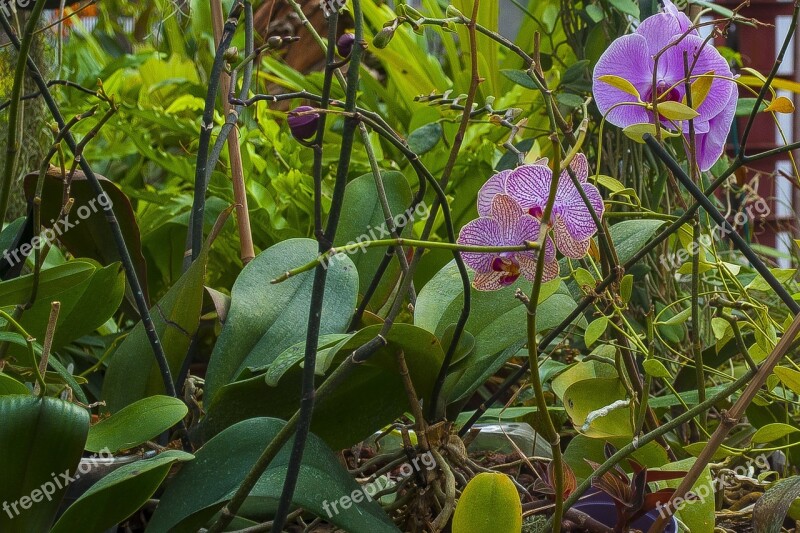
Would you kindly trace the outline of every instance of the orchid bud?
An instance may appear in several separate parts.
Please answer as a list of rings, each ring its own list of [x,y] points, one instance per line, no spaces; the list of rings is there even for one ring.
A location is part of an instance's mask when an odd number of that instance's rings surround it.
[[[355,35],[352,33],[344,33],[338,40],[336,45],[338,54],[342,57],[345,58],[349,57],[352,51],[353,46],[355,42]]]
[[[316,134],[320,117],[318,113],[311,113],[300,115],[298,113],[314,111],[314,108],[307,106],[299,106],[290,112],[287,121],[291,132],[294,137],[300,140],[308,140]]]
[[[379,32],[375,36],[373,40],[373,46],[379,49],[382,49],[387,47],[394,36],[396,29],[395,25],[385,27]]]

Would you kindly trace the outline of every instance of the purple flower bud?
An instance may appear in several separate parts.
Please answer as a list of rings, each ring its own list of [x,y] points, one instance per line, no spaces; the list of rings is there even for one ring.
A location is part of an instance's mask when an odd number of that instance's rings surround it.
[[[318,113],[312,113],[301,115],[297,114],[312,111],[315,109],[309,106],[299,106],[290,112],[287,121],[293,136],[298,139],[303,140],[308,140],[316,134],[320,117]]]
[[[345,33],[337,40],[337,52],[341,57],[346,58],[350,56],[355,39],[355,35],[352,33]]]

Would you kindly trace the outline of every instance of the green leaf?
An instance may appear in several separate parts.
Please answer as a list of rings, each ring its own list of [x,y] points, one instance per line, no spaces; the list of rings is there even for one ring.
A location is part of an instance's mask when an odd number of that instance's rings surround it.
[[[58,322],[53,339],[52,349],[58,349],[78,338],[91,333],[104,324],[117,312],[125,293],[125,274],[119,262],[105,267],[97,267],[89,278],[73,285],[66,287],[62,291],[45,295],[37,295],[37,299],[33,306],[22,315],[20,322],[27,332],[38,339],[44,339],[49,321],[52,301],[59,301],[61,305]]]
[[[551,386],[556,396],[563,400],[566,389],[573,384],[585,380],[592,380],[596,378],[606,378],[617,377],[616,369],[611,365],[592,360],[593,361],[582,361],[573,365],[554,378]]]
[[[622,279],[620,283],[620,295],[624,303],[629,303],[632,294],[634,277],[630,274],[626,274]]]
[[[71,533],[77,531],[103,531],[113,527],[133,514],[153,496],[175,463],[193,460],[192,454],[177,450],[168,450],[155,457],[123,465],[102,478],[70,505],[52,529],[50,533]]]
[[[112,453],[133,448],[155,437],[172,427],[185,417],[188,411],[187,406],[180,399],[167,396],[150,396],[125,407],[108,418],[102,419],[90,428],[85,450],[96,452],[107,449]]]
[[[469,481],[460,497],[453,517],[452,528],[452,533],[483,533],[490,531],[497,533],[518,533],[522,528],[522,507],[519,495],[515,486],[507,474],[496,472],[482,472]]]
[[[676,101],[666,101],[658,103],[658,113],[667,119],[680,121],[685,120],[689,120],[697,117],[699,114],[696,110],[691,108],[686,105]]]
[[[390,237],[372,173],[361,176],[348,183],[346,187],[342,210],[347,216],[343,217],[339,226],[334,244],[336,246],[373,239],[372,234],[378,239]],[[412,232],[413,218],[419,216],[407,211],[412,199],[411,189],[404,175],[395,171],[387,171],[381,173],[387,201],[396,223],[404,221],[408,223],[402,235],[409,236]],[[363,292],[367,289],[386,253],[386,248],[358,249],[349,255],[359,274],[359,286]],[[383,275],[382,280],[372,297],[369,309],[374,311],[380,309],[389,298],[402,273],[397,260],[393,260]]]
[[[797,394],[800,394],[800,372],[792,369],[780,366],[777,366],[774,370],[775,375],[777,375],[784,384],[787,387]]]
[[[158,533],[170,531],[195,531],[207,524],[212,517],[230,498],[259,457],[266,443],[270,442],[284,425],[284,421],[268,418],[255,418],[238,423],[217,435],[198,450],[194,460],[184,465],[168,486],[148,527],[149,532]],[[353,533],[378,533],[399,531],[378,504],[370,499],[346,507],[338,505],[336,514],[330,507],[343,497],[362,491],[331,450],[316,435],[310,434],[307,443],[293,500],[293,504],[317,515],[346,531]],[[248,499],[262,513],[273,512],[281,493],[292,443],[291,439],[278,454],[252,490]]]
[[[173,377],[177,376],[188,350],[192,337],[198,328],[203,299],[208,249],[207,244],[189,268],[150,311],[154,326],[162,345]],[[164,383],[143,325],[141,320],[130,332],[114,353],[109,364],[103,384],[102,396],[105,400],[108,409],[112,414],[145,397],[165,393]]]
[[[516,84],[528,89],[537,90],[537,88],[535,84],[527,72],[522,70],[513,70],[508,69],[499,71],[501,74]]]
[[[609,0],[609,3],[621,12],[631,16],[638,19],[640,12],[638,3],[634,0]]]
[[[651,359],[644,360],[643,367],[646,373],[651,376],[658,378],[671,379],[672,377],[670,373],[663,364],[657,359]]]
[[[564,453],[564,460],[572,469],[579,483],[590,476],[594,470],[586,463],[585,458],[601,464],[605,461],[604,448],[606,441],[619,448],[631,443],[631,438],[623,438],[597,439],[578,434],[570,440]],[[644,466],[654,468],[667,464],[669,460],[663,447],[654,442],[649,442],[633,451],[631,457]],[[621,461],[618,466],[630,473],[631,468],[627,461]]]
[[[646,245],[659,228],[664,224],[664,220],[645,219],[641,220],[629,220],[620,222],[610,227],[610,236],[617,252],[620,263],[625,263]]]
[[[800,431],[800,429],[783,423],[770,423],[759,428],[752,437],[752,443],[757,444],[763,444],[772,442],[781,439],[790,434]]]
[[[46,299],[90,278],[97,269],[94,263],[76,260],[42,271],[37,294],[39,298]],[[33,273],[0,283],[0,307],[7,307],[26,303],[30,297],[33,284]]]
[[[596,79],[637,98],[637,100],[641,100],[641,97],[638,91],[631,82],[619,76],[613,75],[602,75]]]
[[[758,273],[753,279],[745,288],[747,290],[755,290],[765,292],[770,292],[773,290],[764,278]],[[792,279],[796,273],[798,269],[786,269],[774,268],[769,270],[777,280],[782,284],[786,283]]]
[[[754,108],[755,108],[756,98],[738,98],[737,105],[735,115],[738,117],[746,116],[750,116]],[[766,102],[762,101],[758,112],[762,112],[766,110],[767,104]]]
[[[54,398],[10,395],[0,397],[0,472],[0,502],[8,502],[12,511],[0,512],[0,532],[13,533],[48,531],[54,519],[67,488],[66,484],[56,483],[62,479],[59,474],[67,472],[74,472],[80,460],[89,427],[89,412],[73,404]]]
[[[82,171],[77,170],[72,179],[70,187],[70,195],[74,200],[74,206],[67,221],[75,226],[59,232],[58,240],[76,257],[85,257],[94,259],[103,265],[110,265],[121,261],[114,238],[103,211],[103,204],[110,200],[146,299],[148,299],[147,274],[147,266],[142,253],[140,231],[129,199],[116,184],[101,175],[97,176],[106,194],[102,203]],[[64,184],[60,171],[53,169],[46,174],[42,196],[41,215],[43,221],[57,220],[61,211]],[[25,177],[24,186],[27,199],[31,202],[35,192],[38,174],[30,174]]]
[[[599,23],[605,18],[605,14],[601,6],[597,4],[588,4],[585,9],[587,14],[591,19],[595,23]]]
[[[13,395],[26,395],[30,394],[30,390],[22,383],[11,377],[6,374],[0,373],[0,396]]]
[[[585,330],[584,341],[587,348],[591,347],[604,333],[608,325],[608,318],[604,316],[601,316],[590,323]]]
[[[232,301],[227,320],[217,341],[208,366],[204,399],[207,405],[212,404],[220,388],[234,381],[248,368],[262,367],[271,363],[286,349],[305,339],[314,274],[312,270],[290,278],[282,283],[274,284],[268,282],[293,268],[304,265],[317,257],[318,243],[309,239],[290,239],[279,243],[262,252],[242,270],[233,287],[231,294]],[[329,265],[321,316],[320,335],[342,333],[348,326],[356,304],[358,288],[358,273],[349,257],[341,255]]]
[[[336,450],[348,447],[368,437],[409,410],[407,395],[398,372],[396,353],[403,350],[412,382],[419,397],[424,400],[429,397],[444,356],[440,343],[433,334],[410,324],[396,323],[386,336],[387,344],[365,363],[359,365],[348,375],[346,385],[317,400],[311,430]],[[244,419],[266,416],[287,419],[294,414],[299,405],[302,378],[301,357],[296,357],[291,366],[284,363],[280,380],[275,387],[269,386],[263,374],[222,387],[212,403],[206,403],[207,415],[203,423],[203,432],[207,438]],[[374,325],[363,329],[320,356],[317,368],[317,374],[328,374],[358,347],[375,337],[381,331],[381,325]],[[369,398],[380,398],[379,402],[364,401]],[[352,412],[359,412],[358,417],[353,417]]]
[[[753,524],[755,533],[780,533],[783,523],[792,503],[800,496],[800,476],[793,476],[781,480],[772,485],[755,504],[753,511]]]
[[[676,515],[687,527],[693,533],[713,533],[715,524],[715,484],[708,466],[706,466],[690,490],[699,497],[695,500],[688,501],[677,511]],[[674,462],[652,470],[665,471],[688,471],[696,461],[693,457]],[[682,479],[676,479],[656,482],[658,489],[667,488],[676,488]]]
[[[592,438],[601,438],[631,436],[633,432],[631,425],[631,407],[622,405],[611,407],[616,402],[626,400],[626,390],[617,376],[612,378],[598,378],[591,380],[583,380],[569,386],[564,393],[563,402],[567,412],[577,431]]]
[[[676,326],[685,323],[687,319],[691,316],[691,307],[684,309],[670,317],[665,321],[660,321],[656,323],[657,325],[670,326]]]
[[[440,123],[436,122],[432,122],[417,129],[410,133],[407,139],[408,145],[411,150],[418,155],[422,155],[434,149],[441,140],[443,136],[443,129]]]
[[[531,283],[521,278],[503,290],[490,292],[471,289],[471,311],[465,329],[475,337],[475,350],[458,364],[460,374],[451,378],[457,382],[450,389],[449,401],[453,402],[465,398],[497,371],[517,350],[509,350],[527,339],[525,306],[513,296],[516,289],[528,290]],[[434,276],[419,292],[414,319],[416,325],[435,333],[440,339],[449,325],[457,322],[463,305],[462,283],[456,265],[452,260]],[[537,331],[542,332],[554,327],[566,318],[576,305],[563,283],[558,290],[538,306]]]

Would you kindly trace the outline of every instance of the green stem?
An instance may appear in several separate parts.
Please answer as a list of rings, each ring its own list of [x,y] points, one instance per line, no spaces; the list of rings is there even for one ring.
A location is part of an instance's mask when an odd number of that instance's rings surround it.
[[[322,254],[307,264],[289,271],[271,281],[272,284],[283,282],[289,278],[308,271],[325,262],[330,262],[337,254],[350,253],[368,248],[385,246],[392,247],[410,246],[426,249],[441,249],[464,252],[485,253],[495,253],[532,250],[540,247],[539,243],[530,241],[520,245],[506,246],[489,246],[465,245],[447,242],[427,241],[403,238],[385,239],[352,243],[336,247],[330,248],[327,253]]]

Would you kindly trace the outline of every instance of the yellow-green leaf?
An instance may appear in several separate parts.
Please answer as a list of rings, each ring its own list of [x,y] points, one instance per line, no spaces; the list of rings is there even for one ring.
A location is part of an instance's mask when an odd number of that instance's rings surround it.
[[[522,528],[522,508],[520,499],[514,484],[506,474],[483,472],[474,477],[467,485],[458,501],[452,524],[452,533],[482,533],[489,531],[496,533],[518,533]]]
[[[643,362],[643,367],[646,373],[651,376],[659,378],[667,379],[672,377],[670,373],[663,364],[659,360],[655,359],[648,359]]]
[[[692,107],[697,110],[705,100],[709,93],[714,79],[713,77],[714,71],[709,71],[695,80],[691,85]]]
[[[699,116],[699,113],[695,110],[682,103],[674,101],[666,101],[658,104],[658,113],[662,116],[670,120],[688,120]]]
[[[758,429],[752,438],[752,443],[757,444],[763,444],[776,441],[792,433],[800,431],[798,428],[782,423],[769,423]]]
[[[623,133],[631,139],[639,143],[644,144],[643,136],[648,133],[652,136],[656,136],[656,128],[654,124],[646,123],[640,123],[638,124],[633,124],[628,126],[623,129]],[[660,131],[663,137],[676,137],[680,135],[679,133],[669,131],[662,127]],[[659,110],[661,110],[661,106],[659,106]]]
[[[790,114],[795,111],[795,107],[793,103],[790,99],[783,96],[780,96],[774,99],[773,99],[771,103],[767,106],[766,111],[786,114]]]
[[[603,75],[598,77],[599,80],[604,82],[637,98],[637,100],[642,100],[638,91],[628,80],[621,77],[613,75]]]
[[[789,368],[779,366],[774,369],[774,373],[778,376],[783,384],[794,392],[800,395],[800,372]]]

